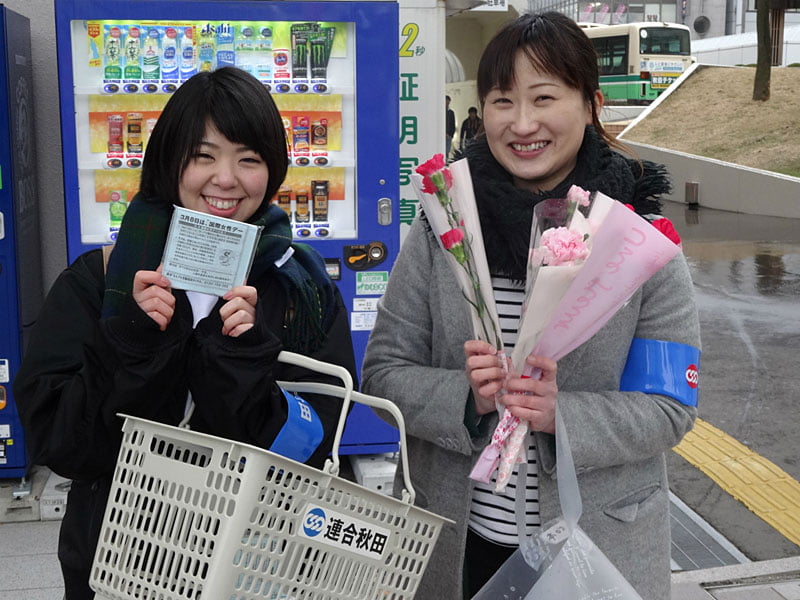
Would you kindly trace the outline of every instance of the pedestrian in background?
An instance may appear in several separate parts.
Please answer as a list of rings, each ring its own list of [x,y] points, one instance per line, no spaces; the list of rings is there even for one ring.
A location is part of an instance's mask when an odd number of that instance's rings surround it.
[[[459,149],[463,151],[467,143],[477,135],[482,125],[482,120],[478,115],[478,111],[476,107],[472,106],[468,108],[468,116],[462,123],[460,134],[460,140]]]
[[[456,119],[454,111],[450,107],[451,99],[450,95],[446,95],[446,134],[445,157],[448,158],[451,152],[453,137],[456,132]]]

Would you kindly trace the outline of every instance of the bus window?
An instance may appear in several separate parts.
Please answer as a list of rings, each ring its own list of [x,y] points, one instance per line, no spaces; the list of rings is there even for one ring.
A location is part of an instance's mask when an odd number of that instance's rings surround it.
[[[624,75],[627,73],[628,53],[628,40],[627,36],[615,36],[606,38],[593,38],[592,41],[598,56],[598,64],[601,75]]]
[[[640,30],[640,54],[647,54],[670,55],[683,55],[688,56],[690,53],[690,36],[689,32],[681,29],[673,28],[655,28],[650,27]]]

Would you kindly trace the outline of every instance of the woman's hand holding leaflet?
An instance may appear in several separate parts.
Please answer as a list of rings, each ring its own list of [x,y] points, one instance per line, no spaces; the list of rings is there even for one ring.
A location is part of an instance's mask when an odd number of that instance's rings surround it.
[[[161,264],[156,271],[139,270],[135,273],[132,291],[133,298],[141,309],[145,313],[158,324],[160,330],[164,331],[170,322],[175,310],[175,299],[170,288],[170,281],[161,274]]]
[[[222,297],[227,301],[220,309],[220,316],[223,322],[222,334],[233,337],[237,337],[253,327],[255,322],[255,309],[258,298],[257,291],[254,287],[244,285],[233,288]]]

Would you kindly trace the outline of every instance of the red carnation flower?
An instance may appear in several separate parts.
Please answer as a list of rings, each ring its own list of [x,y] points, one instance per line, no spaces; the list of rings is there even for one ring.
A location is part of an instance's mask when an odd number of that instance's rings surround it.
[[[442,234],[441,238],[443,245],[446,250],[450,250],[454,245],[461,243],[464,237],[463,231],[458,228],[454,228]]]
[[[443,154],[440,153],[435,155],[430,159],[418,167],[415,171],[424,177],[429,176],[445,168],[446,164]]]

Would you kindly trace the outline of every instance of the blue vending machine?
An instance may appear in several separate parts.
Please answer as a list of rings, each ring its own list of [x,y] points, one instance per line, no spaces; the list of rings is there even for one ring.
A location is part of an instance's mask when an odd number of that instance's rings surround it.
[[[400,246],[399,209],[398,5],[396,1],[232,1],[55,0],[64,170],[68,253],[70,262],[87,249],[113,242],[127,203],[137,190],[142,159],[150,132],[170,94],[196,71],[230,64],[249,71],[269,88],[284,118],[291,166],[284,185],[273,200],[290,214],[295,239],[312,244],[322,255],[347,304],[357,360],[360,366],[380,295]],[[349,419],[342,443],[342,453],[359,454],[389,452],[397,449],[398,433],[364,406],[356,406]]]
[[[0,308],[0,427],[0,478],[23,478],[28,468],[23,434],[11,385],[19,367],[28,329],[35,319],[43,300],[36,177],[35,142],[32,119],[33,115],[31,41],[29,19],[0,5]]]

